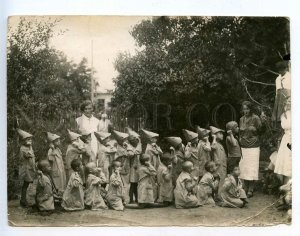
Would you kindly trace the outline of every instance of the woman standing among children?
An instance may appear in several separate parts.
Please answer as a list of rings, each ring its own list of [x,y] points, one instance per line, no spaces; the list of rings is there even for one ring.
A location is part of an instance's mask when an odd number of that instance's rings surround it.
[[[55,186],[59,192],[63,192],[65,190],[66,186],[66,176],[62,154],[60,148],[60,136],[57,135],[49,132],[47,132],[47,138],[50,143],[49,146],[50,147],[48,151],[48,160],[50,163],[52,171],[51,170],[51,175]]]
[[[274,172],[284,177],[283,182],[283,184],[285,184],[291,179],[292,173],[292,153],[288,146],[291,142],[291,101],[289,97],[285,106],[283,114],[281,116],[281,126],[284,131],[284,134],[281,140],[276,159]]]
[[[80,105],[80,109],[83,115],[77,118],[76,117],[76,121],[78,130],[85,130],[91,132],[91,149],[94,155],[96,156],[98,149],[98,144],[96,139],[93,133],[99,130],[99,120],[93,116],[93,104],[90,100],[86,100]]]
[[[258,180],[260,150],[260,146],[259,133],[261,132],[262,124],[261,120],[258,116],[253,113],[253,107],[252,103],[248,101],[244,101],[242,104],[242,110],[244,115],[240,119],[240,142],[242,154],[242,158],[240,162],[240,169],[241,173],[240,177],[244,182],[244,186],[248,197],[252,197],[254,188],[255,181]]]
[[[33,181],[36,176],[35,161],[35,157],[34,152],[32,148],[32,135],[29,133],[20,129],[17,130],[21,140],[21,143],[19,155],[20,160],[19,173],[19,177],[22,182],[22,186],[20,204],[23,208],[27,206],[26,195],[29,184],[33,182]]]

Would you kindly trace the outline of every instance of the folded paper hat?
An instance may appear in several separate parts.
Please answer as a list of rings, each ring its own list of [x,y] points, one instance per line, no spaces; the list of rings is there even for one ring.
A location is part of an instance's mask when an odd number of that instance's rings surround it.
[[[128,127],[124,129],[126,129],[126,132],[129,136],[129,138],[139,138],[140,136],[138,133],[131,129],[131,128]]]
[[[48,141],[52,142],[57,139],[61,137],[57,135],[49,132],[47,132],[47,137]]]
[[[129,135],[126,133],[124,133],[114,130],[112,132],[115,138],[115,139],[120,141],[124,139],[128,138]]]
[[[71,141],[75,140],[79,137],[81,136],[81,135],[71,131],[69,129],[67,130],[68,132],[69,138]]]
[[[33,135],[23,130],[19,129],[17,129],[18,134],[20,135],[21,139],[24,139],[32,137]]]
[[[224,130],[217,128],[213,126],[210,126],[210,131],[211,129],[212,134],[215,134],[219,132],[226,132]]]
[[[81,135],[86,136],[91,134],[92,132],[93,131],[89,131],[85,129],[81,129],[80,132]]]
[[[154,138],[155,137],[159,137],[159,134],[153,132],[143,129],[141,129],[142,134],[148,139]]]
[[[184,129],[182,131],[185,138],[188,142],[189,142],[194,139],[198,137],[198,133],[196,133],[192,131]]]
[[[211,132],[210,130],[199,127],[201,126],[196,126],[196,130],[199,136],[202,137],[203,137]]]
[[[111,133],[103,132],[94,132],[95,137],[100,141],[102,141],[107,138],[111,136]]]
[[[165,138],[170,145],[174,147],[176,147],[180,144],[182,143],[182,139],[179,137],[165,137]]]

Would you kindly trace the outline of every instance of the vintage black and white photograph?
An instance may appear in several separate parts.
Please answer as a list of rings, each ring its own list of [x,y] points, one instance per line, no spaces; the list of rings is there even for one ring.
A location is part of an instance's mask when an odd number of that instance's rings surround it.
[[[58,16],[9,16],[8,21],[7,48],[7,170],[8,222],[9,226],[269,226],[292,223],[291,67],[290,34],[290,21],[289,17],[193,16]]]

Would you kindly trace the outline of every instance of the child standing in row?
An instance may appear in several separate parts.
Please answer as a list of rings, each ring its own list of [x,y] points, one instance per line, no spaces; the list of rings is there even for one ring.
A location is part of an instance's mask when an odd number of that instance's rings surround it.
[[[215,163],[217,167],[217,171],[220,177],[220,184],[219,188],[222,186],[227,175],[227,156],[223,146],[221,143],[221,142],[223,139],[223,133],[224,131],[215,127],[211,126],[210,126],[213,138],[212,145],[211,144],[212,152],[212,159]]]
[[[106,179],[105,176],[100,169],[97,168],[95,163],[93,162],[89,162],[91,163],[86,164],[85,169],[86,167],[86,172],[87,176],[85,193],[84,200],[85,204],[88,208],[92,210],[107,209],[107,207],[102,197],[101,192],[101,184],[106,183]]]
[[[65,192],[64,190],[62,205],[63,208],[68,211],[83,210],[84,208],[84,197],[83,182],[81,178],[80,174],[79,174],[82,168],[82,164],[80,160],[81,159],[75,158],[77,159],[73,159],[71,163],[72,173],[70,177]]]
[[[65,167],[66,171],[67,181],[69,180],[73,172],[73,168],[71,166],[72,161],[76,159],[81,160],[82,154],[84,151],[84,149],[83,142],[79,139],[81,135],[78,134],[69,130],[68,131],[69,139],[71,143],[68,146],[66,154],[66,165]],[[78,172],[82,175],[80,176],[83,177],[83,169]]]
[[[234,121],[231,121],[226,124],[226,128],[228,136],[226,138],[226,145],[228,153],[227,167],[227,172],[230,173],[232,172],[234,167],[238,166],[241,158],[241,150],[238,139],[239,130],[238,123]]]
[[[98,149],[96,165],[100,168],[101,168],[107,180],[109,180],[110,175],[110,171],[113,159],[117,150],[115,146],[113,146],[109,145],[110,137],[111,137],[111,133],[101,132],[94,132],[95,137],[98,141]],[[106,188],[107,183],[103,183],[101,187]]]
[[[183,132],[185,138],[187,142],[187,144],[185,150],[185,158],[193,163],[193,168],[192,173],[191,173],[193,177],[197,178],[197,180],[199,179],[200,169],[200,162],[198,150],[198,134],[194,132],[184,129]]]
[[[166,205],[170,205],[173,201],[173,191],[174,189],[172,181],[172,159],[173,159],[170,153],[164,153],[162,156],[160,165],[157,172],[158,190],[158,203],[162,203]]]
[[[145,154],[149,156],[151,165],[154,166],[155,170],[157,170],[160,163],[160,157],[163,153],[161,149],[157,144],[157,139],[159,136],[159,134],[149,131],[142,129],[141,131],[144,135],[147,141],[147,145],[146,147]]]
[[[133,203],[133,197],[135,198],[135,202],[138,203],[138,193],[137,189],[138,183],[138,170],[140,163],[140,156],[142,152],[142,147],[139,136],[136,132],[128,128],[127,130],[128,136],[129,134],[128,140],[130,145],[132,149],[133,155],[129,156],[130,170],[129,178],[130,182],[129,196],[130,200],[129,203]]]
[[[56,187],[59,192],[64,192],[67,183],[66,182],[66,176],[64,164],[62,156],[62,153],[60,149],[60,136],[57,135],[49,132],[47,132],[47,138],[50,143],[49,146],[50,147],[48,151],[48,160],[50,163],[52,171],[51,170],[51,175],[54,183]]]
[[[199,166],[199,178],[200,180],[205,173],[205,163],[209,161],[211,161],[211,145],[209,141],[209,135],[211,131],[206,129],[200,128],[198,125],[196,128],[198,135],[199,139],[198,148]]]
[[[194,191],[195,186],[196,187],[197,183],[191,174],[193,169],[193,163],[189,161],[185,161],[182,166],[182,171],[178,178],[176,182],[176,187],[174,191],[175,203],[175,207],[178,208],[194,208],[200,206],[199,202]]]
[[[180,137],[165,137],[166,141],[172,146],[170,148],[173,165],[172,172],[172,181],[174,186],[176,183],[176,181],[182,170],[182,164],[185,160],[185,155],[184,150],[185,148]]]
[[[19,175],[20,179],[22,182],[22,186],[20,204],[23,208],[27,206],[26,195],[29,184],[33,182],[34,178],[36,177],[35,162],[35,157],[34,152],[32,146],[32,134],[29,133],[20,129],[17,130],[17,131],[20,137],[21,144],[19,154],[20,162],[19,171]]]

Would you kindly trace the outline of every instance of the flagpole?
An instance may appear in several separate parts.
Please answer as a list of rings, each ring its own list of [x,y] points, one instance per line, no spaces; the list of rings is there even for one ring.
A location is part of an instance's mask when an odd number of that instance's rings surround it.
[[[93,60],[93,40],[91,40],[91,70],[92,68],[91,77],[91,100],[93,103],[94,99],[94,78],[93,74],[94,75]]]

